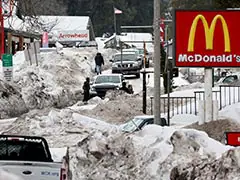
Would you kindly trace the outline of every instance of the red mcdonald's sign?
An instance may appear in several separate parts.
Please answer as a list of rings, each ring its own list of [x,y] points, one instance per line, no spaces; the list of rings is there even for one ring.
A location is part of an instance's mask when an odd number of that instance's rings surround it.
[[[239,28],[236,24],[240,18],[240,11],[231,10],[221,11],[198,11],[176,10],[175,13],[175,28],[174,47],[175,51],[174,55],[175,61],[175,65],[179,67],[240,67],[240,50],[239,46],[240,38],[240,25]]]

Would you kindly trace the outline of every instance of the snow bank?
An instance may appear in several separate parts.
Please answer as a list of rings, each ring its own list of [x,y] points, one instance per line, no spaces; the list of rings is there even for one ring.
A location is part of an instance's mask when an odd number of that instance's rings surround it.
[[[240,118],[239,120],[240,114],[240,103],[237,103],[226,107],[219,112],[219,116],[222,118],[227,118],[231,119],[236,122],[239,123],[240,123]]]
[[[172,167],[190,162],[196,159],[212,158],[214,159],[219,157],[223,152],[227,151],[230,147],[225,146],[218,142],[208,137],[206,133],[194,130],[181,129],[169,127],[162,127],[154,125],[148,125],[141,131],[132,137],[139,154],[142,154],[143,162],[147,162],[145,165],[150,179],[169,179],[170,175],[170,171]]]
[[[187,85],[183,85],[176,88],[175,91],[181,91],[191,89],[199,89],[197,88],[202,89],[204,88],[204,83],[198,82],[194,82],[196,83],[192,83]]]
[[[201,180],[211,179],[228,180],[237,180],[239,179],[240,159],[240,148],[236,148],[224,153],[224,154],[220,159],[212,161],[206,160],[201,160],[192,162],[185,165],[184,166],[180,165],[179,166],[174,168],[171,173],[171,179],[179,179],[183,178],[186,180],[196,179]]]
[[[0,80],[0,118],[5,118],[14,117],[22,114],[28,112],[28,110],[20,92],[11,84]]]
[[[117,124],[124,122],[129,119],[134,117],[134,116],[143,114],[142,111],[142,99],[139,95],[135,94],[128,94],[123,91],[110,91],[106,93],[106,98],[105,102],[98,104],[97,106],[90,110],[85,111],[81,111],[81,113],[87,116],[89,116],[93,118],[101,119],[105,121]],[[150,106],[148,103],[148,112],[150,112]]]
[[[51,106],[62,107],[67,105],[72,104],[81,98],[81,92],[82,84],[86,76],[91,76],[91,67],[90,60],[86,59],[87,55],[83,55],[75,50],[71,51],[67,50],[60,53],[54,52],[42,53],[39,62],[39,66],[33,65],[24,67],[17,72],[15,71],[14,82],[21,87],[21,92],[25,101],[29,109],[42,108]]]
[[[226,146],[208,137],[206,133],[201,132],[194,130],[187,130],[174,128],[162,127],[154,125],[149,125],[139,132],[131,135],[121,134],[122,133],[111,134],[99,132],[92,134],[79,142],[77,147],[70,148],[71,160],[70,168],[73,173],[73,180],[89,178],[102,180],[103,179],[126,179],[131,180],[136,179],[140,180],[151,179],[169,179],[172,168],[178,165],[186,164],[197,159],[216,159],[224,152],[231,148]]]
[[[4,98],[3,100],[3,110],[0,118],[18,114],[27,111],[24,109],[36,109],[34,108],[42,109],[48,107],[57,107],[59,108],[71,105],[82,99],[82,85],[86,77],[90,77],[94,76],[94,69],[95,65],[94,58],[97,52],[96,48],[66,48],[59,51],[45,52],[40,53],[38,60],[38,67],[35,62],[36,61],[30,63],[25,60],[24,52],[22,51],[16,53],[13,57],[14,77],[13,82],[15,87],[10,89],[18,90],[20,92],[12,96],[8,103]],[[106,62],[105,68],[108,68],[110,64],[109,60],[115,52],[115,50],[107,49],[103,49],[102,52]],[[2,83],[0,89],[5,88],[6,84]],[[10,112],[6,113],[4,109],[9,109]],[[14,104],[14,106],[8,108],[8,105]],[[3,78],[2,73],[1,74],[1,78]],[[6,116],[2,114],[8,114]]]
[[[169,179],[171,171],[175,166],[187,164],[191,162],[203,159],[214,159],[218,158],[225,152],[231,148],[220,143],[208,137],[206,133],[190,129],[181,129],[174,127],[163,127],[155,125],[148,125],[141,131],[131,134],[126,134],[120,131],[120,127],[102,121],[84,116],[69,108],[59,110],[53,109],[44,116],[34,115],[28,115],[23,119],[19,119],[14,123],[14,127],[7,133],[13,134],[34,135],[42,136],[46,138],[51,148],[64,148],[68,147],[69,168],[72,175],[72,180],[87,179],[89,178],[101,180],[110,179],[142,180],[149,179]],[[62,152],[60,156],[53,156],[60,161],[62,157]]]

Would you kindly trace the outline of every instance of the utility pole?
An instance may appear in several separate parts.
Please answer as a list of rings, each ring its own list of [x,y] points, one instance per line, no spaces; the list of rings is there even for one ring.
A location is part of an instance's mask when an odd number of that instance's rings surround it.
[[[143,65],[144,67],[144,71],[142,72],[143,76],[143,113],[146,114],[147,98],[147,94],[146,79],[146,44],[145,41],[143,45],[144,51],[144,61]]]
[[[153,22],[154,30],[154,124],[158,124],[160,125],[164,124],[161,122],[161,113],[160,90],[160,85],[161,61],[160,39],[160,0],[154,0],[154,18]]]

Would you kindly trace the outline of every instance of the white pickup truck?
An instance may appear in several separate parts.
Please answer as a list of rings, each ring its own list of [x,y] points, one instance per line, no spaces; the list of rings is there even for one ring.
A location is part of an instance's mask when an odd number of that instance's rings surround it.
[[[49,148],[47,142],[44,138],[40,137],[32,136],[20,136],[0,135],[0,168],[8,172],[16,175],[26,180],[68,180],[67,173],[67,169],[63,163],[59,162],[60,163],[53,162]]]

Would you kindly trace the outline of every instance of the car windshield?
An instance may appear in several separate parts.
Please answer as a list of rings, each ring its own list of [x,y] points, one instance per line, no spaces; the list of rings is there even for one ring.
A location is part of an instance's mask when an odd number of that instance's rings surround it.
[[[126,123],[123,127],[123,131],[128,132],[134,132],[139,126],[143,121],[143,119],[139,118],[135,118],[131,120]]]
[[[120,77],[118,76],[98,76],[95,81],[95,84],[106,83],[120,83]]]
[[[122,54],[122,60],[127,61],[132,61],[136,60],[136,55],[134,54]],[[114,61],[121,61],[121,54],[118,54],[114,56]]]
[[[141,53],[141,55],[144,54],[144,49],[138,49],[140,55]]]

